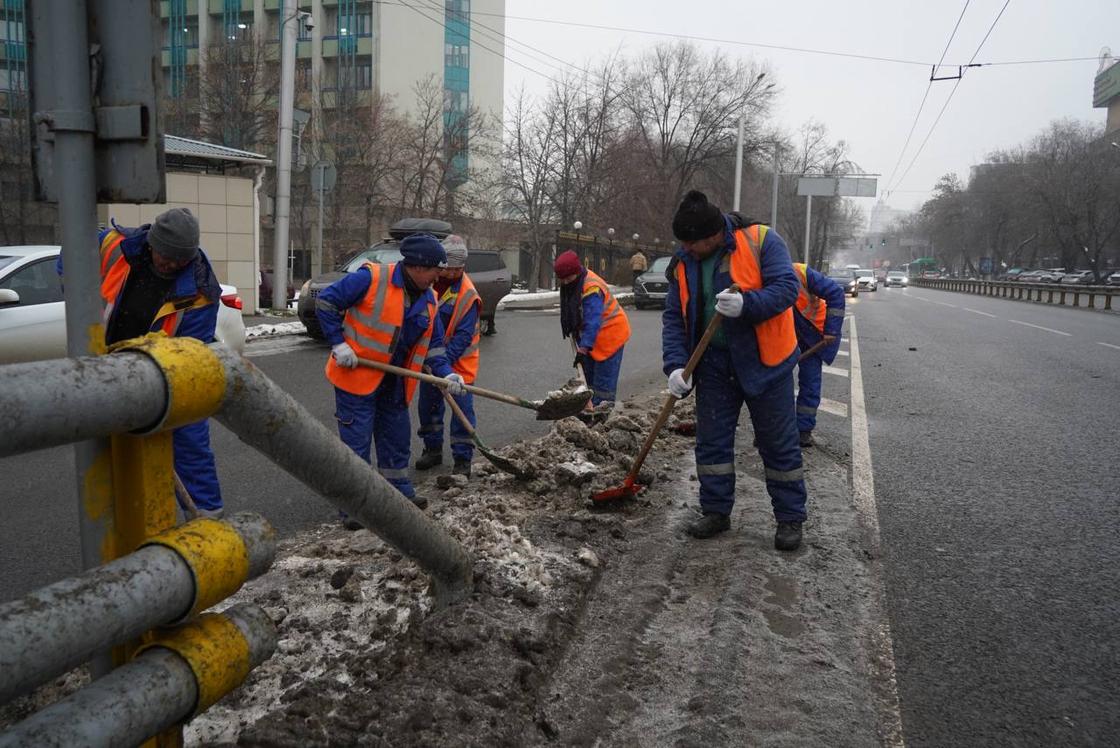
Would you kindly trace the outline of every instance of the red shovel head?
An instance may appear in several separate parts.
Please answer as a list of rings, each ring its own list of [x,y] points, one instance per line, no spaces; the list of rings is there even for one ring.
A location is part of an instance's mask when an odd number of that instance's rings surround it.
[[[604,502],[621,500],[635,497],[645,490],[645,486],[637,483],[635,479],[628,477],[622,485],[604,490],[591,496],[592,502]]]

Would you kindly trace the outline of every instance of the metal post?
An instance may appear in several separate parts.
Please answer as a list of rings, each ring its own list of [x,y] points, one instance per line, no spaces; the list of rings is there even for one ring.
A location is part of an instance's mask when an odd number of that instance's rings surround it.
[[[777,230],[778,201],[780,172],[779,153],[779,145],[776,141],[773,143],[774,151],[772,197],[770,221],[770,226]]]
[[[68,355],[79,356],[104,351],[104,333],[101,320],[99,256],[96,250],[96,201],[94,139],[95,127],[91,97],[90,53],[87,26],[87,3],[83,0],[44,0],[31,4],[38,45],[49,51],[52,62],[54,101],[39,103],[50,109],[54,139],[54,159],[65,171],[58,171],[55,186],[66,280],[64,287]],[[112,531],[110,449],[107,438],[75,444],[75,456],[82,566],[89,569],[102,563],[106,537]],[[107,652],[92,662],[91,673],[96,679],[112,666]]]
[[[807,265],[809,264],[810,246],[810,233],[811,211],[811,205],[812,195],[807,196],[805,235],[805,241],[803,249],[803,255],[802,260]]]
[[[744,131],[745,121],[745,107],[740,114],[738,125],[738,134],[736,154],[734,185],[734,210],[739,212],[741,201],[741,190]]]
[[[294,103],[294,69],[297,29],[293,22],[297,17],[296,0],[283,0],[280,20],[282,41],[281,58],[281,75],[279,105],[279,134],[277,146],[277,180],[274,219],[273,286],[272,305],[274,309],[286,309],[288,277],[287,256],[289,236],[292,122]]]
[[[320,170],[318,197],[318,219],[317,242],[315,269],[316,274],[321,274],[322,270],[323,250],[324,197],[326,169],[323,165]],[[324,163],[321,161],[315,165],[317,169]]]

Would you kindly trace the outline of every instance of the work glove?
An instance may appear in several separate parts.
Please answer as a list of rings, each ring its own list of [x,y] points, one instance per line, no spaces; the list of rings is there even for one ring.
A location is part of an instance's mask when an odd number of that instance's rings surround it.
[[[691,376],[687,381],[684,377],[684,368],[679,368],[671,372],[668,379],[668,389],[673,396],[679,399],[686,397],[690,392],[692,388]]]
[[[447,390],[452,396],[461,396],[466,394],[465,383],[461,375],[457,373],[452,373],[443,378],[448,383]]]
[[[741,316],[743,308],[743,298],[742,293],[726,289],[717,294],[715,308],[718,313],[727,318],[737,318]]]
[[[577,348],[577,352],[573,361],[572,367],[579,367],[581,366],[586,367],[591,361],[588,349],[581,348]]]
[[[332,353],[338,365],[345,368],[355,368],[358,364],[358,358],[356,354],[349,344],[344,341],[332,347]]]

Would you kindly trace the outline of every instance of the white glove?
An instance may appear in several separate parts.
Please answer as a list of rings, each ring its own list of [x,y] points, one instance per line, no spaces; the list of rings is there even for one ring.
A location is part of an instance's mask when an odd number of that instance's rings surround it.
[[[743,298],[741,292],[734,292],[729,289],[725,290],[717,294],[715,308],[718,313],[727,318],[737,318],[742,315],[743,305]]]
[[[358,358],[356,354],[349,344],[344,341],[332,347],[332,353],[338,365],[345,368],[355,368],[358,364]]]
[[[449,383],[447,389],[452,396],[461,396],[467,393],[464,384],[465,384],[461,375],[457,373],[452,373],[443,378]]]
[[[668,388],[671,394],[679,399],[688,395],[692,388],[691,378],[686,380],[683,375],[685,370],[681,368],[671,372],[668,379]]]

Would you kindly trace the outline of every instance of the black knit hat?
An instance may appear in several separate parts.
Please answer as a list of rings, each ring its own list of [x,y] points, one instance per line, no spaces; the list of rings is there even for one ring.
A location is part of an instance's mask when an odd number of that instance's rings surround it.
[[[721,210],[709,202],[705,194],[695,190],[687,192],[672,220],[673,235],[680,241],[693,241],[707,238],[725,230],[725,224]]]

